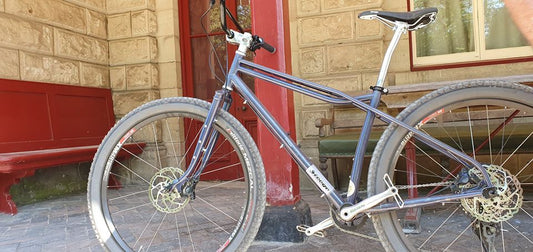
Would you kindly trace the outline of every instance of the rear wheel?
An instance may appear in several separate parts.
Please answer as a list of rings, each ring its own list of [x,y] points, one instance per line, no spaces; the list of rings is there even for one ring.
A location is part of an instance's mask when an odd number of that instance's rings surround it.
[[[265,176],[261,159],[257,148],[250,135],[237,120],[225,111],[221,111],[214,125],[219,135],[213,154],[200,178],[195,188],[195,197],[181,195],[176,192],[168,192],[166,186],[182,175],[187,166],[195,147],[201,126],[207,114],[210,104],[200,100],[180,97],[159,100],[148,103],[134,110],[117,123],[104,139],[95,156],[90,172],[88,194],[89,213],[96,233],[102,244],[111,251],[127,250],[142,251],[204,251],[229,250],[243,251],[252,243],[261,221],[265,204]]]
[[[413,251],[417,250],[436,251],[533,251],[533,186],[533,89],[525,86],[495,82],[467,82],[438,90],[422,98],[405,109],[399,116],[401,120],[471,156],[486,166],[493,183],[500,188],[499,195],[493,199],[475,198],[433,205],[427,207],[396,211],[373,215],[374,225],[384,247],[390,251]],[[392,125],[385,131],[376,148],[370,165],[368,186],[370,195],[379,193],[387,189],[382,177],[387,173],[393,180],[403,198],[408,198],[448,194],[474,187],[481,174],[477,169],[468,169],[453,161],[412,137],[404,129]]]

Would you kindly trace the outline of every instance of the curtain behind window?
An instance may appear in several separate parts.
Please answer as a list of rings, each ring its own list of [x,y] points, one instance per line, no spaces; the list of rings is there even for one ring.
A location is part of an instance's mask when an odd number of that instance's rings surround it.
[[[472,0],[414,0],[414,7],[417,9],[428,7],[437,7],[439,11],[436,22],[426,28],[416,32],[416,49],[418,57],[470,52],[475,52],[474,28],[473,11]],[[484,32],[486,50],[523,46],[527,45],[527,41],[523,37],[515,26],[505,8],[502,0],[484,0],[485,17]]]

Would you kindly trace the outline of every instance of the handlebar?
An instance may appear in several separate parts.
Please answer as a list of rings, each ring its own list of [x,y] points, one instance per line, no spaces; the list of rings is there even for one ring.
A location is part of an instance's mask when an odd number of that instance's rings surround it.
[[[233,38],[234,36],[233,32],[227,27],[227,16],[229,18],[239,31],[239,32],[244,33],[244,30],[237,21],[233,15],[226,7],[225,0],[220,0],[220,9],[221,27],[226,34],[229,39]],[[271,53],[275,53],[276,48],[269,44],[264,41],[263,39],[256,35],[254,35],[253,40],[249,49],[252,51],[262,48],[266,50]],[[216,2],[216,0],[209,0],[211,8]]]

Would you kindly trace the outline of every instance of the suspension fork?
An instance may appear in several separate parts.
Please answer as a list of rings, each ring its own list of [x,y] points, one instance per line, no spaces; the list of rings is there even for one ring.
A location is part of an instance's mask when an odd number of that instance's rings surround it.
[[[205,121],[202,126],[198,140],[192,157],[190,163],[182,176],[174,180],[167,188],[170,190],[176,188],[179,193],[183,193],[183,190],[189,181],[195,184],[198,180],[202,171],[205,169],[208,161],[213,153],[213,149],[218,138],[219,134],[214,128],[214,124],[218,114],[221,109],[227,111],[231,105],[232,101],[230,90],[226,89],[222,89],[216,91]],[[193,191],[188,192],[193,194]],[[193,189],[194,185],[192,185]]]

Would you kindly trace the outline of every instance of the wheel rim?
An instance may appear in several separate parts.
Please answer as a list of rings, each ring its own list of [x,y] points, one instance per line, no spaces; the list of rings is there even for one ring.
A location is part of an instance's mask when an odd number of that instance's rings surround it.
[[[427,113],[425,117],[408,119],[421,130],[442,140],[451,146],[470,154],[474,153],[480,162],[493,165],[507,171],[511,182],[519,181],[512,192],[517,196],[511,200],[521,201],[512,205],[518,210],[499,221],[492,219],[484,219],[472,212],[479,211],[480,202],[476,200],[451,202],[441,205],[435,205],[415,210],[405,210],[381,215],[381,224],[395,227],[384,231],[390,243],[407,244],[403,249],[437,251],[486,251],[492,249],[496,251],[525,250],[533,250],[533,206],[532,202],[533,168],[533,120],[531,107],[516,103],[498,100],[480,99],[451,104]],[[409,198],[409,189],[404,189],[410,186],[413,197],[413,185],[428,185],[450,181],[458,181],[462,168],[459,164],[431,151],[429,147],[418,141],[412,142],[406,141],[409,137],[395,140],[405,142],[391,162],[389,167],[395,167],[389,172],[395,180],[396,186],[405,188],[400,192],[404,198]],[[435,185],[417,188],[418,196],[439,195],[451,192],[450,185],[443,185],[436,189]],[[376,191],[385,189],[378,176]],[[410,172],[408,166],[415,167],[417,176],[409,176],[415,172]],[[471,185],[467,183],[458,187],[465,187]],[[489,214],[494,212],[484,211]]]
[[[194,200],[174,194],[164,194],[160,189],[163,183],[167,182],[174,176],[182,174],[187,164],[187,153],[193,151],[194,147],[184,146],[185,135],[192,134],[197,137],[199,132],[194,132],[194,126],[202,123],[199,116],[179,113],[165,113],[140,122],[126,131],[112,152],[107,162],[100,195],[102,213],[113,238],[125,250],[152,251],[174,249],[181,251],[216,250],[235,245],[233,241],[242,238],[245,232],[240,228],[246,228],[252,211],[251,203],[254,196],[248,185],[250,179],[247,172],[241,171],[239,176],[228,181],[212,180],[204,181],[202,177],[224,172],[229,168],[242,167],[242,155],[236,151],[220,154],[216,146],[214,156],[202,176],[196,188],[196,196]],[[119,158],[121,151],[129,145],[144,145],[142,153],[131,155],[131,159],[125,160]],[[232,128],[223,129],[216,127],[220,133],[219,143],[236,146],[232,137],[227,137]],[[229,159],[236,161],[224,167],[210,167],[211,163],[222,159]],[[120,186],[107,184],[110,181],[119,180]],[[182,125],[177,131],[175,125]]]

